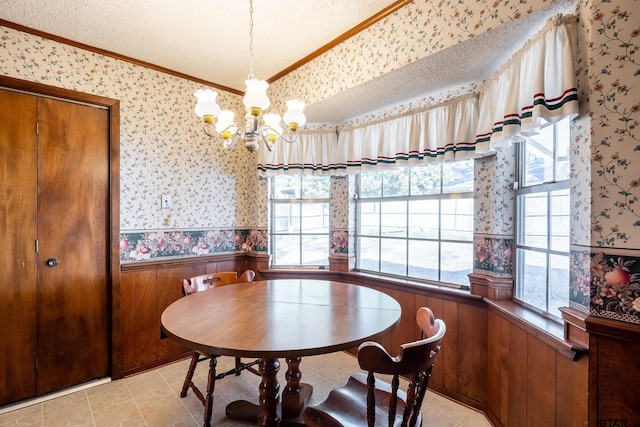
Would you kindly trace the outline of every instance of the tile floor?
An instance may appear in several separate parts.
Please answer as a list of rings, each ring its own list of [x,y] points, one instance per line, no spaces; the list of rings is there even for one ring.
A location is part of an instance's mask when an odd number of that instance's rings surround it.
[[[190,389],[186,398],[180,398],[179,394],[188,365],[187,359],[150,371],[90,388],[19,409],[5,412],[9,407],[0,407],[0,426],[41,427],[78,426],[169,427],[197,426],[202,425],[203,407]],[[332,388],[343,385],[350,374],[359,370],[356,358],[346,353],[338,353],[304,358],[300,367],[303,373],[303,381],[314,385],[314,392],[311,403],[317,403],[324,399]],[[456,426],[475,427],[491,426],[483,414],[429,391],[423,405],[424,426],[452,427]],[[212,421],[212,425],[222,427],[251,425],[242,421],[234,421],[225,417],[225,405],[231,401],[241,398],[257,402],[257,388],[261,379],[246,370],[240,377],[229,376],[216,383]],[[207,362],[199,363],[194,380],[203,391],[206,384]],[[234,360],[228,357],[219,357],[218,370],[230,367]],[[282,361],[279,377],[282,390],[287,363]]]

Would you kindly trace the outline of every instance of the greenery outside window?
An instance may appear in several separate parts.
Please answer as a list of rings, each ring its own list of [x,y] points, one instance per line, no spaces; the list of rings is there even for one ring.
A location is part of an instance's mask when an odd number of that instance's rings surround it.
[[[280,175],[271,178],[271,239],[272,267],[328,266],[329,248],[329,211],[330,177],[324,176],[296,175],[298,176]]]
[[[562,315],[557,308],[568,305],[569,295],[570,205],[569,182],[570,154],[569,118],[541,127],[540,133],[516,144],[517,171],[516,194],[516,266],[515,270],[516,300],[556,320]]]
[[[419,167],[363,173],[359,176],[357,207],[357,270],[439,284],[447,284],[457,287],[468,288],[468,277],[473,267],[473,159],[453,162],[438,162]]]

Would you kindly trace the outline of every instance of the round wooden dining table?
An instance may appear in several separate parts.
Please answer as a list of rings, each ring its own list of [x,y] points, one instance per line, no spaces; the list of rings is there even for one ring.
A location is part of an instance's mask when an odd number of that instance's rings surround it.
[[[174,302],[163,311],[160,322],[164,333],[184,346],[208,354],[261,359],[259,369],[262,379],[259,388],[259,406],[243,401],[232,402],[227,408],[227,416],[249,419],[257,416],[258,425],[273,427],[280,425],[297,425],[312,392],[311,385],[301,383],[300,365],[302,357],[329,353],[354,348],[364,341],[375,340],[391,331],[400,321],[401,311],[399,303],[388,295],[368,287],[335,281],[303,279],[299,280],[284,279],[233,284],[190,295]],[[284,358],[288,365],[281,403],[277,376],[280,366],[279,358]],[[210,405],[212,397],[208,396]]]

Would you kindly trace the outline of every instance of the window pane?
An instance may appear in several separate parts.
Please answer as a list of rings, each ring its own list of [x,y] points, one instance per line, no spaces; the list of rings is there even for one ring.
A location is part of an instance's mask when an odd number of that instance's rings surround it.
[[[379,260],[380,256],[379,247],[379,238],[374,238],[360,237],[357,239],[358,251],[357,263],[359,268],[372,271],[379,271]]]
[[[360,192],[359,196],[362,198],[371,197],[382,197],[382,173],[364,173],[360,175]]]
[[[277,233],[291,233],[300,231],[300,213],[299,215],[300,205],[296,203],[273,203],[274,215],[273,231]]]
[[[302,175],[302,193],[301,197],[304,199],[329,199],[329,194],[330,182],[329,177],[308,175]]]
[[[525,142],[525,154],[524,165],[526,173],[524,177],[524,185],[529,186],[553,181],[553,177],[555,167],[554,160],[554,126],[546,126],[541,129],[539,134],[526,139]]]
[[[439,242],[410,240],[409,243],[408,270],[408,275],[412,277],[428,280],[438,281],[439,265],[439,254],[438,250],[439,246]]]
[[[529,250],[521,249],[517,249],[519,283],[521,284],[517,291],[518,298],[535,307],[546,312],[547,292],[547,271],[546,254]],[[566,284],[568,290],[568,281]]]
[[[273,252],[274,257],[273,262],[274,265],[300,265],[300,236],[275,236]]]
[[[443,162],[443,193],[469,192],[474,190],[474,177],[473,160],[469,160],[450,162]]]
[[[329,252],[329,224],[330,220],[328,199],[329,195],[330,177],[325,177],[290,175],[281,175],[271,178],[271,188],[273,197],[270,204],[271,210],[271,238],[272,266],[327,265]]]
[[[453,162],[436,162],[419,167],[389,170],[362,175],[360,193],[358,200],[357,237],[358,251],[357,268],[395,275],[432,281],[446,280],[450,283],[468,286],[468,274],[472,272],[473,258],[472,240],[473,236],[473,160]],[[382,177],[382,194],[379,203],[373,203],[362,197],[362,194],[374,194],[371,189],[374,185],[373,174]],[[452,254],[445,261],[440,255],[440,246],[445,239],[465,242],[457,247],[453,241],[447,245]],[[448,195],[442,195],[443,172],[445,168],[448,181]]]
[[[326,233],[328,237],[329,230],[328,225],[329,217],[328,212],[329,208],[328,203],[304,203],[302,206],[302,233]]]
[[[300,176],[279,175],[274,177],[274,195],[273,195],[275,199],[284,199],[299,198],[300,192]]]
[[[440,280],[443,282],[461,284],[469,284],[468,274],[472,273],[473,263],[473,247],[472,243],[461,243],[441,242],[441,248],[442,252],[440,269],[441,275]]]
[[[428,165],[415,168],[412,168],[410,176],[411,186],[410,191],[411,195],[419,195],[436,194],[440,193],[441,173],[441,164],[428,164]]]
[[[548,312],[554,316],[561,317],[561,313],[557,308],[568,305],[569,297],[569,256],[554,255],[550,255],[549,261],[550,265],[549,278],[549,307]]]
[[[383,173],[383,197],[394,196],[401,196],[408,195],[409,181],[409,175],[407,170],[403,169],[397,170],[388,170]]]
[[[558,181],[570,179],[570,121],[568,117],[556,123],[557,153],[558,157],[556,171],[556,180]]]
[[[406,248],[407,242],[403,239],[383,239],[381,241],[381,254],[383,254],[381,261],[381,266],[380,271],[391,274],[400,275],[406,275],[406,269],[407,259]]]
[[[522,243],[527,246],[535,247],[547,249],[547,208],[548,210],[547,192],[543,193],[537,193],[520,196],[524,215],[524,224],[522,238]]]
[[[409,237],[438,239],[439,231],[439,200],[413,200],[409,202]]]
[[[397,202],[387,202],[381,203],[381,236],[406,237],[407,233],[407,203],[403,201]]]
[[[358,224],[359,230],[359,234],[364,235],[372,235],[379,236],[380,230],[380,202],[363,202],[359,204],[359,219]]]
[[[565,252],[569,252],[570,246],[569,234],[570,228],[569,207],[570,209],[570,197],[568,189],[555,191],[550,193],[551,203],[551,249]]]
[[[441,217],[441,238],[453,240],[466,240],[471,241],[473,238],[473,199],[469,198],[463,199],[446,199],[441,201],[441,206],[442,210]]]
[[[302,246],[304,249],[302,252],[302,265],[328,265],[329,241],[328,235],[312,235],[306,236],[302,235]]]

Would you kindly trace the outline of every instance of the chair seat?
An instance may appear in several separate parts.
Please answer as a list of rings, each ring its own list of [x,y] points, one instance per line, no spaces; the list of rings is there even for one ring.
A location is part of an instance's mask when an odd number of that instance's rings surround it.
[[[332,390],[326,400],[321,404],[307,408],[304,413],[304,421],[307,426],[340,427],[367,427],[367,376],[363,373],[356,373],[351,375],[347,383],[342,387]],[[377,403],[375,416],[376,426],[388,427],[388,415],[389,411],[388,404],[391,391],[391,385],[378,379],[376,383],[376,389],[375,394]],[[406,399],[406,392],[398,390],[398,401],[394,426],[401,426]],[[416,425],[421,425],[421,415],[419,414]]]

